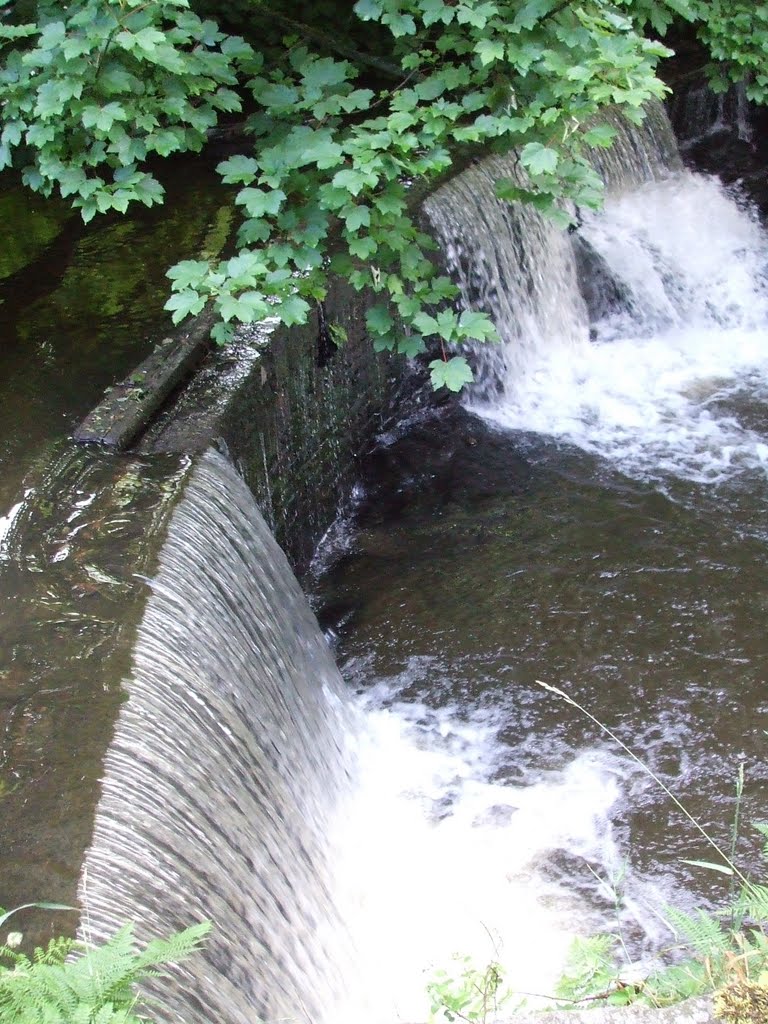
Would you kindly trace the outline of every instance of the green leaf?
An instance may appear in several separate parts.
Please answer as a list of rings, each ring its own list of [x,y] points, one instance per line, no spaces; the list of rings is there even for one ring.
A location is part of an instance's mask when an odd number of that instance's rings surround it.
[[[528,0],[520,9],[516,15],[512,23],[512,27],[516,30],[533,28],[537,23],[555,8],[557,0]]]
[[[394,322],[390,313],[385,306],[378,305],[370,308],[366,313],[366,324],[370,333],[377,335],[387,335],[393,328]]]
[[[259,218],[265,215],[276,215],[286,197],[286,193],[279,189],[268,191],[253,187],[247,187],[239,192],[235,201],[239,205],[244,206],[251,218]]]
[[[366,259],[375,254],[378,249],[378,244],[371,236],[356,236],[347,239],[347,246],[350,252],[361,259]]]
[[[47,902],[35,902],[21,905],[7,911],[0,913],[0,927],[2,927],[9,918],[18,912],[25,909],[33,908],[56,911],[70,911],[77,910],[77,908],[69,905]]]
[[[446,361],[440,359],[434,360],[429,364],[432,386],[436,390],[443,386],[453,392],[459,392],[465,384],[469,383],[475,378],[464,356],[456,356]]]
[[[559,160],[559,155],[557,151],[537,142],[533,142],[525,145],[522,149],[520,155],[521,162],[531,174],[536,175],[550,174],[556,171]]]
[[[393,352],[397,346],[397,339],[391,334],[386,335],[378,335],[374,337],[372,345],[374,352],[379,353],[385,351]]]
[[[301,324],[305,322],[310,309],[309,304],[298,295],[292,295],[283,299],[279,305],[275,307],[275,311],[285,325]]]
[[[378,0],[357,0],[353,9],[355,13],[362,20],[379,20],[382,15],[382,8]]]
[[[425,312],[418,312],[413,318],[413,323],[423,334],[428,336],[438,333],[440,329],[437,320]]]
[[[426,351],[426,346],[422,337],[417,334],[400,337],[397,344],[397,351],[409,358],[414,358]]]
[[[496,328],[486,313],[470,311],[463,311],[459,319],[458,327],[460,335],[468,339],[480,341],[500,341]]]
[[[372,90],[368,89],[357,89],[344,96],[340,97],[340,107],[347,112],[351,112],[357,110],[363,110],[368,108],[373,100],[374,94]]]
[[[616,129],[607,123],[593,127],[584,133],[584,141],[590,146],[605,148],[609,148],[612,144],[616,136]]]
[[[228,161],[223,159],[216,169],[221,176],[224,183],[228,185],[243,184],[254,179],[259,169],[258,162],[251,157],[229,157]]]
[[[698,867],[720,873],[729,876],[734,876],[734,871],[732,868],[725,865],[707,861],[695,860],[689,860],[683,859],[682,863],[695,867]]]
[[[256,99],[263,105],[268,108],[273,108],[278,111],[294,107],[297,103],[299,98],[299,93],[295,88],[282,84],[267,85],[255,94]]]
[[[193,287],[197,289],[206,278],[210,270],[210,264],[206,261],[184,260],[174,265],[167,271],[166,276],[175,283],[174,287],[178,290]]]
[[[330,131],[314,131],[302,147],[301,164],[315,163],[319,169],[329,169],[341,162],[344,152],[341,146],[333,140]]]
[[[339,62],[330,57],[324,57],[313,60],[303,71],[302,83],[307,90],[325,90],[337,86],[346,81],[350,70],[350,65],[345,62]]]
[[[264,293],[256,290],[246,290],[235,296],[230,293],[223,293],[218,296],[217,305],[220,314],[225,322],[236,319],[243,323],[252,323],[265,318],[271,310],[265,299]]]
[[[344,189],[353,195],[357,196],[366,185],[366,175],[356,169],[345,168],[335,174],[332,180],[333,186],[340,189]]]
[[[369,207],[364,205],[348,205],[342,209],[340,215],[345,221],[347,230],[352,231],[358,230],[362,227],[369,227],[371,219]]]
[[[234,328],[229,324],[220,321],[215,324],[211,330],[211,338],[217,345],[221,346],[232,341],[234,334]]]
[[[505,51],[505,45],[503,41],[498,39],[484,38],[479,40],[473,49],[478,56],[482,65],[485,66],[504,59]]]
[[[195,315],[201,312],[205,304],[205,298],[196,291],[190,289],[186,289],[170,296],[164,306],[166,310],[172,311],[172,320],[174,324],[179,324],[186,316]]]

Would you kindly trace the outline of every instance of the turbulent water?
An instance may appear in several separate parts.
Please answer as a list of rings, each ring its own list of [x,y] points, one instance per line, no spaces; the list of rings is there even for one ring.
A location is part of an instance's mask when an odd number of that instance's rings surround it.
[[[751,213],[713,181],[680,169],[658,117],[645,133],[625,135],[617,164],[603,167],[611,188],[604,212],[586,216],[574,236],[494,199],[493,181],[507,166],[496,158],[470,169],[431,198],[427,208],[467,304],[491,309],[503,340],[494,354],[479,357],[479,382],[458,425],[439,418],[382,440],[394,497],[361,494],[355,523],[326,554],[317,600],[338,605],[344,675],[355,696],[349,701],[303,598],[243,484],[221,457],[210,455],[197,467],[171,525],[135,653],[133,678],[111,752],[82,894],[97,935],[134,916],[146,935],[210,916],[216,927],[207,954],[183,969],[162,1010],[168,1020],[240,1022],[298,1020],[321,1024],[388,1024],[426,1020],[434,972],[499,961],[517,1000],[550,997],[574,936],[619,929],[632,957],[644,957],[671,940],[661,909],[669,899],[686,908],[721,895],[713,881],[693,878],[682,858],[713,858],[640,766],[586,717],[537,684],[539,678],[561,687],[606,721],[726,844],[736,761],[746,759],[751,784],[744,815],[759,813],[764,770],[766,556],[768,333],[765,234]]]
[[[768,245],[763,231],[749,211],[738,207],[715,180],[684,173],[609,199],[603,213],[587,218],[581,235],[604,260],[621,297],[610,312],[594,325],[591,339],[584,330],[536,348],[522,375],[506,375],[500,399],[476,408],[505,426],[555,436],[608,459],[633,476],[663,479],[668,475],[710,483],[723,482],[739,471],[764,467],[768,456],[765,438],[748,415],[738,415],[734,402],[760,403],[765,394],[766,331],[768,327]]]
[[[491,310],[503,341],[497,351],[477,355],[479,378],[467,405],[490,429],[477,427],[457,474],[477,474],[477,491],[453,482],[443,505],[427,496],[441,478],[440,425],[421,453],[433,463],[418,468],[397,439],[390,438],[399,511],[393,516],[366,499],[325,590],[353,610],[342,633],[346,677],[359,692],[365,714],[361,794],[349,828],[349,849],[365,851],[366,873],[346,912],[368,961],[367,991],[394,995],[365,1019],[424,1019],[424,986],[438,969],[461,973],[452,955],[468,955],[478,967],[498,959],[517,994],[550,995],[574,935],[619,928],[633,956],[643,957],[672,939],[662,911],[668,900],[686,908],[720,895],[710,878],[694,878],[682,858],[716,856],[680,822],[646,772],[588,719],[536,685],[537,677],[564,687],[620,733],[727,845],[736,763],[746,760],[751,781],[750,814],[761,815],[765,650],[763,625],[768,447],[768,240],[754,213],[713,179],[682,170],[676,159],[651,155],[634,139],[635,164],[612,176],[605,210],[586,216],[575,236],[558,232],[534,213],[510,209],[493,197],[493,179],[510,171],[499,157],[469,169],[430,199],[427,210],[467,305]],[[507,493],[522,456],[529,466],[522,494]]]

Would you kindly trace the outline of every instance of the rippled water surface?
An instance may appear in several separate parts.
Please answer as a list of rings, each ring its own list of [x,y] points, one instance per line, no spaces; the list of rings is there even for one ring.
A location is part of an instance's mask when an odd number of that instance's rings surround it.
[[[634,956],[645,954],[672,939],[660,916],[668,900],[686,908],[724,898],[718,876],[686,866],[682,860],[718,858],[641,766],[584,713],[538,684],[540,679],[563,690],[626,743],[727,849],[738,766],[744,763],[747,782],[739,856],[755,869],[758,850],[747,823],[765,818],[768,645],[765,632],[768,481],[766,239],[758,223],[714,182],[685,173],[617,196],[580,230],[612,276],[614,303],[589,324],[577,297],[567,338],[542,332],[519,373],[519,352],[492,363],[494,376],[469,397],[470,410],[427,417],[400,436],[385,438],[360,493],[356,515],[329,548],[319,591],[350,682],[367,716],[369,770],[360,801],[372,809],[364,833],[378,879],[379,898],[350,896],[373,967],[400,979],[401,1019],[415,1012],[425,977],[457,952],[502,961],[519,991],[549,993],[572,935],[620,927]]]
[[[162,310],[166,290],[164,271],[172,260],[220,244],[227,225],[210,196],[205,171],[188,178],[162,210],[100,220],[86,229],[66,206],[41,202],[9,184],[0,195],[0,208],[7,231],[0,261],[0,708],[0,794],[4,835],[0,848],[0,906],[12,906],[43,899],[73,902],[83,851],[88,843],[104,753],[121,700],[120,678],[129,669],[128,653],[119,647],[125,626],[139,616],[141,585],[133,573],[146,570],[152,522],[161,522],[179,460],[144,461],[77,449],[67,441],[72,429],[99,399],[104,388],[124,376],[169,325]],[[19,916],[19,926],[33,939],[72,923],[33,913]]]

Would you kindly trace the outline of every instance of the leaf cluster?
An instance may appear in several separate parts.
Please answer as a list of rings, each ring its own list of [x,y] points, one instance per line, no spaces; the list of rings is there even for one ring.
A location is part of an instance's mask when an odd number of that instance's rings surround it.
[[[162,202],[163,190],[148,161],[178,152],[199,152],[222,117],[247,114],[247,145],[218,166],[240,215],[235,256],[225,260],[186,259],[170,270],[172,294],[166,306],[176,323],[212,302],[220,316],[215,339],[226,342],[237,325],[273,316],[289,325],[303,321],[326,292],[329,273],[379,296],[367,323],[375,347],[411,356],[436,348],[441,354],[430,365],[434,385],[456,389],[472,376],[466,360],[444,349],[464,342],[496,339],[486,312],[459,315],[451,306],[458,293],[433,260],[434,244],[417,223],[414,185],[429,189],[452,168],[457,147],[518,154],[521,178],[497,183],[499,198],[529,204],[567,225],[572,204],[599,206],[603,187],[590,162],[590,149],[612,145],[613,131],[598,118],[606,107],[639,121],[648,100],[664,95],[656,65],[671,52],[645,29],[662,35],[676,17],[696,20],[726,79],[749,72],[751,95],[760,99],[767,82],[761,61],[768,15],[743,0],[461,0],[359,0],[339,20],[347,28],[337,37],[308,10],[301,23],[291,2],[234,4],[225,24],[245,25],[244,37],[230,33],[212,3],[196,8],[187,0],[0,0],[0,167],[14,167],[32,190],[69,197],[87,221],[97,213]]]
[[[442,969],[436,970],[426,989],[431,1003],[431,1021],[464,1021],[473,1024],[485,1024],[493,1019],[499,1008],[510,999],[512,992],[503,988],[503,973],[499,964],[492,961],[482,970],[473,965],[471,957],[457,957],[455,970],[449,971]]]

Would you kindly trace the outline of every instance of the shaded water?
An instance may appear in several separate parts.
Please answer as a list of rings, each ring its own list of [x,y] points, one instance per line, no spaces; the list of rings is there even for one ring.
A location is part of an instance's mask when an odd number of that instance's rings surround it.
[[[494,167],[488,164],[435,195],[430,210],[469,305],[499,293],[500,355],[480,362],[481,381],[469,397],[470,413],[436,416],[383,441],[352,524],[328,551],[318,591],[338,640],[343,669],[368,717],[362,807],[377,806],[364,831],[381,898],[349,895],[375,992],[388,976],[401,1020],[424,1017],[423,988],[434,966],[449,966],[452,951],[502,961],[517,991],[550,994],[571,935],[620,928],[633,956],[643,956],[672,938],[660,915],[666,900],[686,908],[725,897],[717,876],[689,868],[682,859],[713,859],[713,852],[635,762],[586,717],[536,684],[539,679],[562,688],[631,746],[727,849],[738,765],[744,761],[748,780],[744,821],[763,819],[768,778],[765,766],[767,551],[768,366],[767,241],[755,218],[710,180],[679,171],[635,187],[616,189],[602,214],[586,218],[580,233],[604,281],[604,301],[586,308],[576,284],[579,268],[562,237],[551,245],[546,228],[522,232],[526,260],[514,278],[521,229],[489,194]],[[554,268],[555,295],[527,282],[530,267]],[[746,833],[738,846],[744,865],[756,868],[757,843]]]
[[[132,574],[150,569],[152,525],[161,525],[179,468],[179,459],[117,459],[71,447],[66,436],[110,384],[124,376],[169,324],[161,308],[165,297],[164,269],[175,259],[224,242],[229,214],[216,208],[220,199],[208,189],[210,179],[203,169],[188,177],[163,210],[98,221],[86,229],[64,204],[44,203],[9,185],[0,195],[0,207],[7,230],[0,267],[0,614],[0,786],[4,838],[0,846],[0,905],[10,906],[41,899],[74,900],[81,858],[89,837],[103,756],[121,700],[120,677],[129,664],[124,628],[138,619],[143,586]],[[28,912],[18,922],[32,940],[72,923]]]

